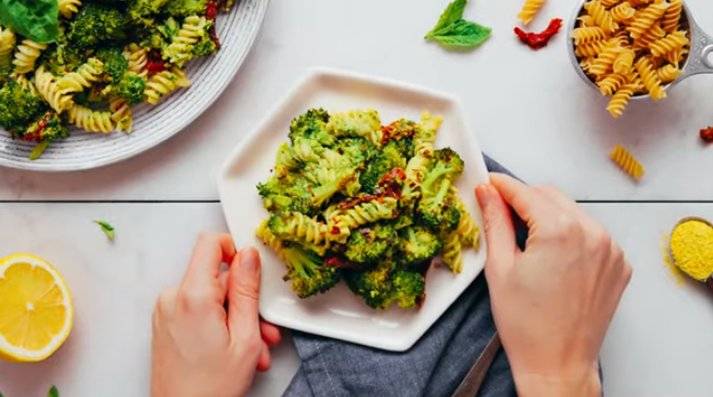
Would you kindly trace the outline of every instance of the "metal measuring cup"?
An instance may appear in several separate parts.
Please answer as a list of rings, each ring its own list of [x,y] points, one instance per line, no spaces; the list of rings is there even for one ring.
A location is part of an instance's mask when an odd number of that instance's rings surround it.
[[[675,80],[664,87],[666,90],[689,77],[700,74],[713,74],[713,41],[713,37],[702,30],[693,17],[691,12],[687,5],[683,1],[683,12],[681,16],[681,25],[689,32],[690,50],[685,59],[681,75]],[[569,57],[571,62],[578,74],[587,84],[593,88],[598,89],[595,83],[586,74],[580,65],[576,55],[574,42],[571,37],[571,33],[576,28],[577,18],[583,13],[583,5],[589,0],[580,0],[568,24],[567,35],[567,45]],[[631,98],[636,100],[649,98],[649,94],[637,94]]]

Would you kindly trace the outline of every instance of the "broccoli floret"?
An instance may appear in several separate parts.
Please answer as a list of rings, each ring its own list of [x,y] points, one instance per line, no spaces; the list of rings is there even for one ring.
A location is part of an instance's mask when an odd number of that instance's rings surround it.
[[[211,36],[210,34],[205,34],[207,35],[202,36],[198,43],[195,44],[192,51],[194,58],[211,55],[218,51],[219,47],[215,40]]]
[[[23,136],[29,124],[38,119],[46,110],[46,106],[43,99],[24,88],[14,80],[9,80],[0,90],[0,125],[15,137]]]
[[[392,141],[385,145],[368,164],[366,169],[359,177],[359,181],[364,191],[368,193],[373,193],[377,187],[380,180],[386,173],[395,168],[405,168],[407,161],[402,152],[398,141]]]
[[[144,98],[144,92],[146,85],[144,78],[132,72],[126,72],[118,84],[113,87],[112,92],[127,101],[131,106],[142,102]]]
[[[383,261],[374,269],[366,272],[348,271],[344,271],[344,278],[349,288],[356,294],[363,298],[364,302],[372,308],[383,309],[387,308],[392,302],[392,284],[390,278],[394,265],[391,261]]]
[[[61,139],[66,139],[69,135],[69,130],[62,122],[59,116],[53,111],[48,111],[41,117],[30,125],[27,129],[23,137],[25,139],[40,142],[44,141],[51,142]]]
[[[206,13],[207,0],[169,0],[165,7],[165,11],[169,14],[173,16],[183,16],[198,15]]]
[[[327,126],[328,131],[334,136],[369,137],[375,132],[380,130],[381,126],[380,118],[377,111],[371,109],[362,111],[356,110],[335,114],[331,117]]]
[[[451,149],[447,148],[434,151],[432,166],[425,176],[421,188],[421,200],[418,205],[417,210],[420,220],[430,227],[443,230],[451,230],[456,227],[460,219],[460,214],[453,199],[449,193],[453,182],[463,171],[464,163],[458,154]]]
[[[373,227],[367,227],[355,230],[351,233],[346,243],[345,256],[352,262],[363,265],[370,265],[383,258],[389,249],[397,245],[398,241],[398,237],[393,225],[377,225]]]
[[[167,2],[169,0],[130,0],[128,10],[129,17],[134,23],[148,27],[153,26],[154,22],[152,17],[159,13]]]
[[[86,48],[109,42],[116,43],[122,43],[127,37],[127,32],[128,22],[124,13],[114,8],[98,4],[86,4],[80,11],[73,22],[71,23],[68,38],[70,44],[82,48]]]
[[[306,250],[296,244],[283,249],[283,259],[285,260],[288,270],[285,279],[291,281],[293,291],[301,298],[306,298],[313,295],[327,291],[335,285],[339,280],[339,274],[336,268],[325,266],[321,258],[313,252]]]
[[[311,196],[308,190],[308,183],[302,178],[294,178],[290,177],[280,178],[273,176],[265,182],[257,185],[258,192],[263,199],[263,204],[267,210],[275,212],[293,211],[305,214],[310,214],[314,208],[311,205]]]
[[[117,82],[121,80],[128,68],[128,61],[124,56],[121,48],[117,47],[109,47],[107,48],[103,48],[97,51],[96,56],[104,65],[104,70],[110,77],[113,82]]]
[[[413,121],[405,119],[399,119],[381,128],[382,134],[382,141],[387,142],[391,140],[398,140],[409,139],[413,137],[416,131],[417,125],[418,124]]]
[[[290,127],[289,137],[292,143],[304,139],[313,140],[324,146],[330,146],[335,143],[335,138],[327,132],[326,126],[330,116],[326,110],[320,108],[318,109],[311,109],[292,120]]]
[[[423,299],[425,288],[425,279],[420,273],[408,271],[396,271],[392,276],[392,285],[391,300],[398,304],[399,307],[407,309],[417,306]]]
[[[435,257],[442,250],[442,241],[434,234],[425,228],[420,226],[413,226],[400,230],[400,235],[401,239],[400,250],[401,255],[400,258],[405,266],[417,266]]]
[[[350,159],[353,165],[360,165],[377,155],[377,147],[365,138],[342,138],[337,141],[334,147],[334,150]]]

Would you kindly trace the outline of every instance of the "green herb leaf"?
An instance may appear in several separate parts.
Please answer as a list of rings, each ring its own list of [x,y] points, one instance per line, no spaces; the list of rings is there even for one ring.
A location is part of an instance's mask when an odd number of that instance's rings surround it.
[[[33,161],[39,159],[45,151],[49,145],[50,141],[42,141],[33,148],[29,155],[29,159]]]
[[[462,20],[458,21],[441,29],[432,34],[429,39],[449,48],[462,49],[474,48],[482,44],[490,38],[492,30],[488,27],[483,26],[473,22]]]
[[[114,227],[107,222],[102,220],[95,220],[94,222],[99,225],[102,231],[110,241],[114,241],[115,237],[115,231]]]
[[[10,28],[14,31],[30,39],[40,43],[48,43],[56,41],[59,33],[59,21],[58,0],[0,0],[0,24]]]
[[[427,39],[437,31],[444,28],[449,25],[454,23],[459,20],[461,20],[464,12],[464,9],[467,3],[467,0],[453,0],[442,13],[437,23],[432,29],[426,36]]]
[[[48,397],[59,397],[59,393],[57,387],[54,385],[49,389],[48,393]]]

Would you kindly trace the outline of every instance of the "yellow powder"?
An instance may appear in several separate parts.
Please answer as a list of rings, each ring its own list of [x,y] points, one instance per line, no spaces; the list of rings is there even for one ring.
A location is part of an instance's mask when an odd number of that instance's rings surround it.
[[[671,256],[670,243],[670,235],[666,234],[667,235],[662,236],[661,243],[661,251],[663,255],[664,264],[667,269],[677,285],[680,286],[684,285],[687,279],[687,275],[681,271],[676,265],[673,260]]]
[[[675,264],[683,271],[691,277],[700,281],[706,281],[713,273],[713,226],[701,220],[691,219],[678,224],[674,229],[671,236],[670,244],[670,248]]]

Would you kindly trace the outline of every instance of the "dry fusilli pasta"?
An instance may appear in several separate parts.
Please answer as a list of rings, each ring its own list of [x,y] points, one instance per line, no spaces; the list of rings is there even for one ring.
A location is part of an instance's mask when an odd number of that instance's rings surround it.
[[[624,111],[628,104],[631,97],[633,96],[634,92],[638,90],[638,84],[632,83],[627,83],[620,87],[614,94],[611,98],[607,106],[607,110],[614,118],[618,118],[622,116]]]
[[[638,160],[627,149],[620,145],[616,145],[610,154],[610,157],[615,164],[634,179],[638,181],[642,178],[645,172],[644,168]]]
[[[604,7],[599,0],[592,0],[584,4],[585,9],[594,20],[594,23],[608,33],[612,33],[619,29],[619,25],[614,21],[612,14],[608,11]]]
[[[607,35],[605,31],[599,27],[580,27],[572,30],[572,37],[576,45],[591,43],[605,39]]]
[[[635,39],[641,36],[657,22],[663,15],[668,7],[668,3],[664,2],[652,4],[639,12],[638,12],[630,26],[626,29],[630,32],[631,37]]]
[[[642,57],[635,64],[636,69],[641,78],[643,84],[653,100],[661,100],[667,97],[666,92],[663,88],[661,81],[655,71],[649,57]]]
[[[525,25],[528,25],[532,21],[544,4],[546,0],[525,0],[518,15],[518,19]]]
[[[661,57],[668,53],[670,53],[682,49],[690,43],[685,32],[677,31],[669,34],[665,37],[654,42],[650,46],[651,54],[656,57]]]
[[[676,66],[671,64],[667,64],[657,69],[657,74],[659,78],[663,84],[667,84],[676,80],[681,74],[681,70]]]
[[[671,33],[675,31],[679,26],[683,8],[682,0],[669,0],[669,6],[663,15],[661,23],[663,28],[667,33]]]

